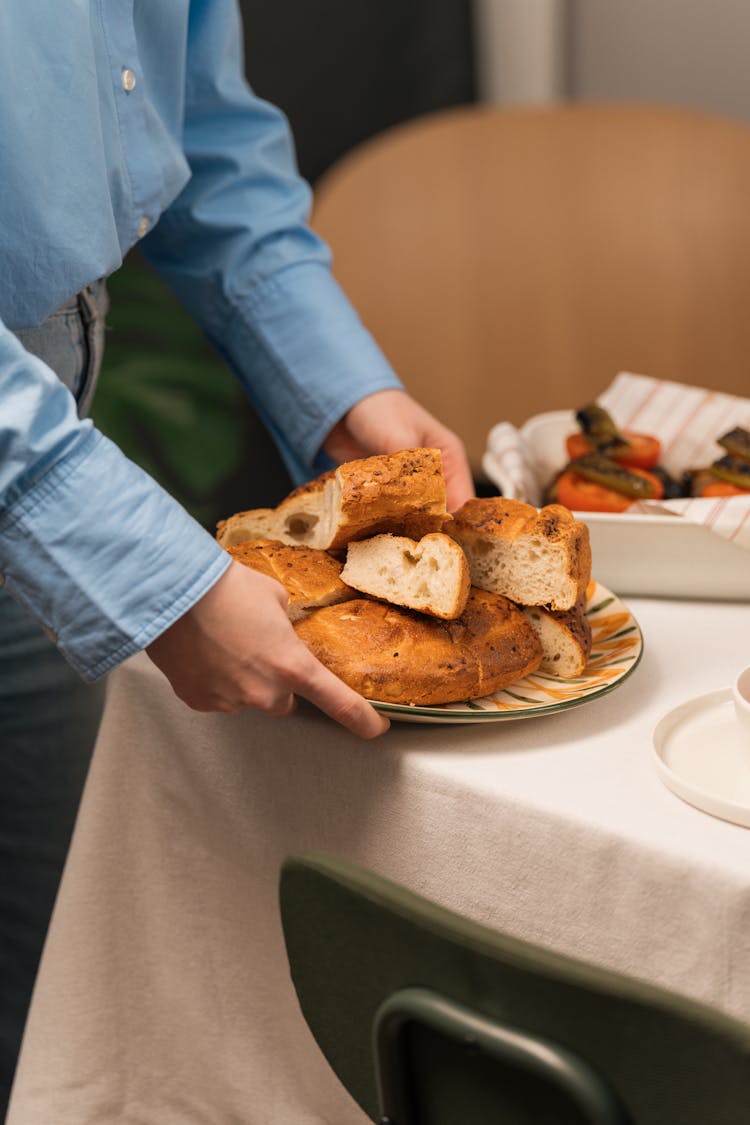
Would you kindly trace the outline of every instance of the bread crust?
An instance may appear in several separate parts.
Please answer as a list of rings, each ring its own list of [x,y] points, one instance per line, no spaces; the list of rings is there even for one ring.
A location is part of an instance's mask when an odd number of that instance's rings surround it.
[[[416,539],[441,529],[452,519],[446,508],[446,494],[440,449],[417,448],[347,462],[294,490],[274,509],[257,509],[235,514],[217,525],[217,537],[222,546],[257,538],[271,539],[291,545],[304,545],[321,549],[341,549],[351,541],[386,532],[401,534]]]
[[[564,611],[554,611],[541,607],[522,607],[524,614],[537,631],[543,648],[543,656],[540,666],[540,671],[566,678],[579,676],[584,672],[592,647],[592,632],[584,601],[580,601],[574,608]]]
[[[447,532],[461,544],[470,562],[473,584],[503,594],[519,604],[546,605],[555,610],[571,610],[584,595],[591,576],[591,553],[588,528],[561,505],[554,504],[538,509],[523,502],[503,497],[471,498],[456,512]]]
[[[288,615],[291,621],[299,620],[314,609],[355,598],[358,594],[341,580],[342,563],[324,551],[303,546],[292,546],[268,540],[255,540],[227,546],[226,550],[237,561],[281,583],[288,594]]]
[[[537,669],[543,655],[539,639],[520,609],[505,597],[472,588],[464,613],[454,621],[442,621],[381,602],[358,599],[316,611],[294,626],[299,636],[322,663],[363,696],[385,702],[418,705],[432,705],[474,699],[500,690]]]
[[[432,448],[420,448],[343,463],[336,472],[341,487],[340,514],[337,528],[329,547],[334,548],[345,546],[349,541],[385,532],[397,533],[415,539],[439,530],[450,517],[446,505],[446,493],[440,449]]]

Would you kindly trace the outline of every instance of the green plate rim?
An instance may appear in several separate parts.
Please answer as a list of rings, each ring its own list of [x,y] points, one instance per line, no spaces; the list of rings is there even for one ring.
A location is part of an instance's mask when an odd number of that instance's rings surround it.
[[[640,643],[639,651],[631,664],[617,679],[576,698],[511,711],[475,709],[467,706],[466,710],[445,710],[444,706],[454,708],[461,704],[452,704],[429,706],[400,704],[368,699],[372,706],[381,713],[397,717],[406,716],[416,719],[433,719],[448,723],[494,722],[545,716],[574,708],[591,701],[601,698],[617,688],[628,679],[639,665],[645,648],[643,633],[639,623],[630,609],[620,597],[595,580],[596,585],[589,603],[601,600],[602,596],[613,598],[626,610],[637,630]],[[516,683],[508,687],[517,687]]]

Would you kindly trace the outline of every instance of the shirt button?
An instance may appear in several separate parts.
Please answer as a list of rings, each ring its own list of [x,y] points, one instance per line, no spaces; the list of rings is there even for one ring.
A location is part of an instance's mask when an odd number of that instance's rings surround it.
[[[136,86],[136,76],[133,70],[129,68],[123,68],[121,72],[121,84],[123,89],[126,93],[130,93]]]
[[[45,635],[55,646],[58,642],[58,638],[55,632],[46,626],[42,626],[42,630]]]
[[[137,235],[139,239],[144,238],[150,227],[150,219],[146,216],[142,216],[139,222],[137,230]]]

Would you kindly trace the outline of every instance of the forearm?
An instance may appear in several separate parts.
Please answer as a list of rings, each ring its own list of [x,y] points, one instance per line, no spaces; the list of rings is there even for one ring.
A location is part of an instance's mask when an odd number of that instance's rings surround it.
[[[182,508],[87,421],[78,420],[73,397],[43,363],[26,353],[12,334],[0,328],[0,568],[7,590],[55,636],[62,653],[84,678],[94,679],[151,641],[201,597],[227,568],[228,557]]]
[[[239,46],[241,35],[234,0],[222,0],[202,8],[200,17],[191,22],[183,142],[192,178],[143,243],[144,252],[227,360],[275,438],[295,480],[306,479],[323,467],[317,455],[329,430],[353,404],[374,391],[401,386],[398,379],[330,273],[330,251],[309,226],[310,189],[298,173],[288,124],[280,111],[252,94],[245,80]]]

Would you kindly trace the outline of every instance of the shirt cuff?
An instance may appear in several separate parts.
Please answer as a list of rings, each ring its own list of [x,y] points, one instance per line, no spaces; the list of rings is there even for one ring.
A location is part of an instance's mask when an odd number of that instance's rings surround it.
[[[285,268],[242,293],[232,294],[234,311],[220,345],[276,440],[294,479],[300,482],[325,466],[318,454],[331,429],[354,404],[370,394],[385,389],[404,389],[393,369],[324,263],[307,262]]]
[[[6,510],[0,522],[0,542],[6,589],[52,634],[66,659],[85,680],[95,680],[137,651],[144,648],[190,608],[212,587],[231,562],[229,554],[166,492],[97,430],[87,427],[73,451],[57,463]]]

